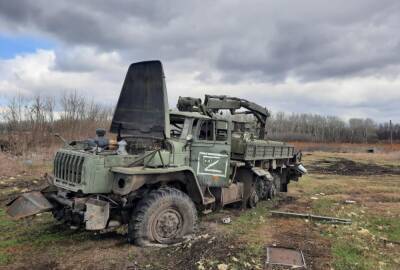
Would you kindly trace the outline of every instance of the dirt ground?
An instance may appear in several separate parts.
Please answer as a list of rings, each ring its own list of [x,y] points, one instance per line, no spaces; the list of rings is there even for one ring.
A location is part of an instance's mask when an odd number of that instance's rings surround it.
[[[276,200],[262,202],[254,209],[244,211],[233,206],[213,214],[201,216],[198,231],[192,239],[182,244],[166,248],[149,247],[143,248],[127,244],[125,237],[126,227],[110,232],[94,233],[82,231],[74,231],[54,221],[49,214],[41,214],[32,219],[17,221],[13,221],[6,217],[4,210],[4,204],[19,193],[39,188],[46,183],[42,174],[51,169],[51,164],[44,160],[18,160],[8,156],[1,156],[2,165],[0,181],[0,269],[200,269],[266,269],[266,247],[271,246],[286,247],[302,250],[308,269],[400,269],[400,154],[369,154],[314,152],[304,154],[304,163],[309,172],[300,182],[291,184],[288,193],[280,195]],[[352,225],[337,225],[305,219],[287,218],[271,216],[270,210],[310,213],[352,219]],[[226,225],[220,221],[225,217],[230,217],[232,222]],[[284,269],[276,266],[268,269]]]

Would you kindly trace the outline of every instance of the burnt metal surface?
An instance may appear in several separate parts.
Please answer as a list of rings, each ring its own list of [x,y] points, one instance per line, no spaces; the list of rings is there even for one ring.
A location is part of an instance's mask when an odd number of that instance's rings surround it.
[[[41,192],[35,191],[36,192],[25,193],[16,199],[12,201],[8,204],[7,213],[10,216],[15,219],[18,219],[34,215],[39,213],[48,211],[53,208],[53,205],[45,198]]]
[[[169,136],[169,131],[166,130],[169,119],[167,95],[163,69],[162,65],[160,61],[147,61],[131,64],[128,70],[114,114],[110,130],[112,132],[121,134],[162,139]]]
[[[288,266],[292,269],[306,269],[306,265],[302,251],[297,250],[293,249],[278,247],[267,247],[267,259],[266,264],[267,266],[276,265]]]

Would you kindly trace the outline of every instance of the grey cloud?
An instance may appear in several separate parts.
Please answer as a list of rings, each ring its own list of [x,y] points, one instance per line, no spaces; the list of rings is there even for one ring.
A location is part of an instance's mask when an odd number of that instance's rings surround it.
[[[380,118],[396,114],[400,100],[380,97],[370,102],[346,103],[345,98],[332,102],[322,95],[325,81],[345,82],[359,78],[384,78],[389,81],[399,79],[400,69],[400,15],[400,2],[396,0],[370,0],[336,1],[306,0],[300,1],[286,0],[266,1],[262,0],[244,1],[235,0],[229,1],[200,0],[190,1],[135,1],[131,0],[111,1],[107,0],[69,1],[24,0],[12,1],[0,0],[0,31],[15,34],[39,34],[57,40],[56,56],[53,68],[57,75],[48,85],[56,86],[60,76],[66,75],[65,84],[72,80],[83,80],[76,73],[86,78],[83,85],[89,89],[91,80],[97,80],[96,91],[106,87],[111,96],[118,94],[125,70],[129,63],[147,59],[160,59],[165,62],[167,80],[179,73],[199,87],[191,92],[197,94],[201,89],[217,84],[227,86],[242,85],[241,95],[252,94],[248,98],[266,105],[274,104],[277,109],[310,112],[323,112],[340,115],[341,111],[350,112],[351,108],[358,111],[373,112],[380,111]],[[309,83],[321,83],[321,91],[314,91],[307,97],[304,92],[299,94],[292,90],[269,97],[270,89],[251,91],[251,83],[263,83],[270,88],[295,79],[301,87]],[[174,96],[178,95],[173,89],[170,94]],[[77,88],[80,83],[75,83],[72,87]],[[38,83],[37,88],[43,87]]]
[[[400,64],[400,57],[398,53],[400,38],[397,33],[400,26],[399,14],[400,4],[395,0],[375,1],[371,0],[345,1],[336,1],[328,4],[324,1],[228,1],[151,1],[51,1],[40,0],[36,1],[0,1],[0,19],[23,29],[33,28],[51,36],[70,46],[92,46],[104,51],[117,50],[127,59],[159,58],[168,61],[188,59],[194,63],[203,63],[207,60],[207,65],[220,73],[223,80],[233,82],[244,80],[255,80],[279,82],[291,77],[306,81],[354,76],[364,76],[374,74],[385,74],[386,67]]]

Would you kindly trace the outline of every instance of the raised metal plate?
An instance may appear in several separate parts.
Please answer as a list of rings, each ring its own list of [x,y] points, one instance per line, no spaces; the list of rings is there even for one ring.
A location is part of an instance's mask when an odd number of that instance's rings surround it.
[[[267,247],[267,259],[266,264],[269,265],[278,265],[289,266],[293,269],[306,269],[306,265],[302,251],[297,250],[293,249],[278,247]]]

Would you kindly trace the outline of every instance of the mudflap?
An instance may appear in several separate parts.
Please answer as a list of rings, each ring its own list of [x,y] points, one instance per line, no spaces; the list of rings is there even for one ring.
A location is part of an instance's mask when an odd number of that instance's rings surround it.
[[[51,210],[53,206],[45,197],[42,193],[38,191],[33,192],[25,193],[8,203],[6,213],[14,219],[19,219],[37,214]]]

